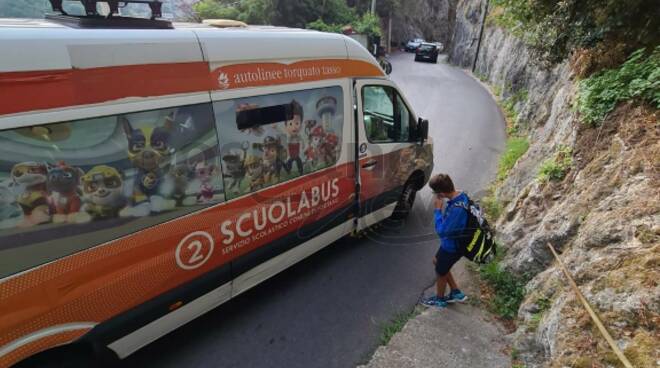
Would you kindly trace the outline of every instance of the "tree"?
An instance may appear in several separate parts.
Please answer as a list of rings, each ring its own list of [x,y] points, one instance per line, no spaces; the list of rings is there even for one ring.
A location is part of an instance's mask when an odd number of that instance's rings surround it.
[[[197,14],[201,19],[230,19],[237,20],[240,14],[239,10],[235,7],[224,5],[219,2],[215,0],[203,0],[193,5],[193,8]]]

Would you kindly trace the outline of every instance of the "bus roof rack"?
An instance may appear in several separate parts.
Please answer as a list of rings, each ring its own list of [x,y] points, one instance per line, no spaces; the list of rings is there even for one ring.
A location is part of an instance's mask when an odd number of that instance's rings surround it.
[[[63,0],[49,0],[53,11],[60,14],[46,15],[46,19],[62,23],[75,28],[112,28],[169,29],[173,28],[171,22],[166,20],[156,19],[162,17],[162,2],[158,0],[77,0],[83,4],[86,15],[82,16],[72,15],[67,14],[62,5]],[[145,18],[123,17],[119,15],[119,8],[127,5],[131,3],[147,4],[151,11],[151,16],[149,19]],[[109,9],[108,14],[104,16],[99,14],[97,8],[97,3],[106,3]]]

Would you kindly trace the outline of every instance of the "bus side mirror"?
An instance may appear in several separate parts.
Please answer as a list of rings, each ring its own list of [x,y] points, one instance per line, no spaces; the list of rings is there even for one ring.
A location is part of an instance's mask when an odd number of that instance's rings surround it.
[[[420,118],[419,117],[417,127],[418,125],[418,131],[417,138],[419,139],[421,144],[423,144],[428,138],[428,121],[429,120]]]

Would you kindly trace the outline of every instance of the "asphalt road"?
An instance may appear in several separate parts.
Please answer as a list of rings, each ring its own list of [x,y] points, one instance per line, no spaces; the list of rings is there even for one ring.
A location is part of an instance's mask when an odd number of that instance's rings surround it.
[[[160,339],[125,360],[123,365],[130,367],[351,367],[367,361],[379,342],[382,326],[399,313],[411,310],[424,290],[433,282],[434,274],[430,261],[437,247],[430,214],[431,197],[427,188],[418,195],[410,220],[401,229],[381,228],[361,239],[343,239],[259,286]],[[457,186],[471,193],[480,191],[495,175],[497,157],[504,147],[505,136],[503,119],[491,96],[479,83],[459,69],[440,62],[433,64],[413,62],[413,54],[399,53],[391,57],[393,68],[392,78],[401,88],[418,115],[430,119],[430,134],[434,139],[435,172],[449,172]]]

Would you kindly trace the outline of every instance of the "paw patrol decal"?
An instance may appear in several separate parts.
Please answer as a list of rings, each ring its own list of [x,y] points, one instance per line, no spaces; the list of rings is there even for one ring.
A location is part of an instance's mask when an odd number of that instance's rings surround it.
[[[44,256],[40,259],[38,246],[34,249],[34,259],[43,262],[61,257],[79,249],[80,242],[57,240],[78,235],[86,237],[84,243],[90,246],[112,240],[135,231],[141,227],[148,227],[224,200],[223,182],[220,175],[217,136],[210,104],[201,104],[17,129],[0,131],[0,250],[44,243]],[[26,268],[18,262],[9,262],[13,265],[0,273],[0,278]],[[52,250],[53,244],[58,244],[59,253]],[[96,232],[91,238],[89,232]]]
[[[332,166],[337,162],[340,153],[343,115],[342,92],[340,86],[268,95],[214,103],[222,153],[222,173],[225,183],[226,197],[230,199],[322,169]],[[237,116],[247,111],[251,113],[248,115],[253,121],[240,120],[245,128],[239,129]]]

